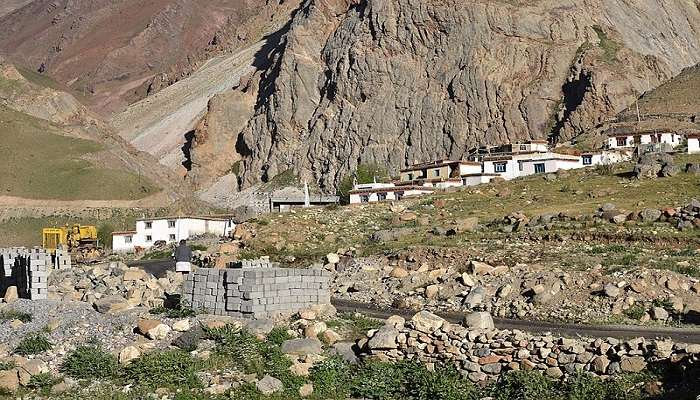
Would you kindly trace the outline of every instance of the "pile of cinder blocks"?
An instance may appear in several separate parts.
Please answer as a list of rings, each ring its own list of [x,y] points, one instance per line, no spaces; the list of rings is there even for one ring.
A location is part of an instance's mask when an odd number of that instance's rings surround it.
[[[217,315],[224,315],[242,318],[264,318],[282,314],[291,314],[317,304],[330,304],[329,272],[321,269],[291,269],[268,266],[266,267],[250,267],[219,269],[201,268],[188,275],[183,285],[183,300],[190,304],[192,308]]]
[[[39,299],[46,299],[48,295],[48,278],[51,271],[55,269],[66,269],[72,266],[70,254],[64,250],[56,250],[55,254],[51,254],[42,248],[35,247],[31,249],[23,248],[0,249],[0,290],[4,291],[8,286],[17,286],[20,297],[34,300]]]

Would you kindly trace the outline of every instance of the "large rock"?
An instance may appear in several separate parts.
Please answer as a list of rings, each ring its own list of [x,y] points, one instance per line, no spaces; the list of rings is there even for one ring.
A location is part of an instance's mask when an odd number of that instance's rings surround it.
[[[495,328],[492,316],[487,312],[475,312],[466,315],[464,322],[465,326],[471,329],[493,330]]]
[[[19,299],[18,293],[18,290],[16,286],[9,286],[6,290],[3,298],[5,303],[12,303]]]
[[[429,333],[433,332],[441,328],[445,323],[444,319],[428,311],[423,310],[419,312],[413,316],[411,320],[415,329],[422,332]]]
[[[647,208],[649,209],[645,209],[640,212],[640,216],[643,222],[655,222],[661,217],[662,213],[660,210],[656,209],[651,209]]]
[[[120,364],[127,364],[141,356],[141,352],[137,346],[128,346],[122,349],[119,353],[118,360]]]
[[[301,339],[294,339],[288,340],[282,343],[281,349],[284,354],[303,356],[319,354],[322,352],[322,343],[316,338],[303,338]]]
[[[607,297],[615,298],[619,297],[621,293],[621,289],[616,286],[616,285],[609,283],[604,286],[604,292]]]
[[[261,380],[256,383],[256,387],[263,395],[268,396],[281,391],[284,389],[284,385],[280,380],[273,377],[269,375],[265,375]]]
[[[475,275],[486,275],[491,274],[492,270],[493,272],[494,267],[486,263],[477,261],[471,261],[470,265],[471,269],[471,273]]]
[[[20,381],[19,383],[19,378],[17,369],[10,369],[12,370],[0,371],[0,389],[4,389],[10,392],[15,392],[19,387]]]
[[[162,323],[161,321],[149,319],[140,319],[137,324],[137,328],[139,332],[150,339],[155,340],[161,340],[165,338],[171,330],[169,326]]]
[[[354,364],[358,363],[359,359],[355,350],[355,343],[347,342],[339,342],[334,344],[330,353],[339,355],[342,358],[349,363]]]
[[[97,311],[101,313],[115,313],[126,310],[132,308],[132,305],[124,298],[115,294],[110,296],[106,296],[99,299],[94,302],[94,306]]]
[[[623,357],[620,363],[620,367],[623,372],[628,372],[635,373],[640,372],[645,369],[647,364],[644,358],[640,356],[635,356],[631,357]]]
[[[385,325],[375,332],[374,336],[370,339],[368,343],[368,347],[373,350],[379,350],[396,349],[398,346],[397,341],[397,337],[399,333],[398,329]]]

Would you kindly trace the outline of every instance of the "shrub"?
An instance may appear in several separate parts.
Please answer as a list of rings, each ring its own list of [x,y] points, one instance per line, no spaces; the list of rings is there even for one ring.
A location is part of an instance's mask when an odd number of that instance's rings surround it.
[[[643,305],[639,304],[634,304],[626,310],[625,309],[624,314],[629,318],[635,320],[639,320],[643,317],[646,312],[646,308]]]
[[[288,330],[284,327],[279,327],[279,326],[272,329],[268,334],[266,339],[270,343],[279,346],[284,342],[293,338],[288,332]]]
[[[198,371],[198,364],[194,358],[188,353],[177,350],[155,352],[147,354],[135,360],[125,368],[124,375],[126,379],[139,385],[152,388],[163,387],[180,387],[193,388],[200,387],[201,383],[196,374]]]
[[[67,355],[60,369],[64,373],[76,379],[101,379],[114,377],[118,370],[118,363],[116,357],[97,346],[80,346]]]
[[[501,377],[495,388],[493,397],[498,400],[538,400],[554,398],[554,386],[552,381],[538,372],[534,371],[513,371],[501,376]]]
[[[253,335],[246,331],[231,325],[227,325],[221,328],[207,329],[206,332],[208,338],[217,342],[217,352],[224,355],[228,356],[233,363],[238,367],[242,368],[246,373],[260,375],[264,372],[265,366],[265,361],[261,352],[261,347],[262,342]]]
[[[27,387],[31,389],[40,391],[42,394],[47,395],[50,393],[52,387],[56,384],[61,382],[61,379],[55,377],[49,373],[41,373],[31,376],[30,381],[27,386]]]
[[[13,369],[17,366],[15,362],[13,361],[10,361],[6,362],[0,362],[0,371],[5,371]]]
[[[159,315],[163,315],[168,318],[176,319],[187,318],[195,316],[197,313],[195,310],[181,303],[177,303],[174,307],[167,308],[163,306],[158,306],[149,310],[149,314]]]
[[[32,322],[32,314],[24,312],[12,310],[4,310],[0,312],[0,320],[18,320],[24,323]]]
[[[606,385],[602,380],[588,373],[580,372],[573,376],[572,376],[566,384],[564,389],[566,393],[567,400],[605,400],[609,399],[607,392]]]
[[[358,371],[353,375],[351,391],[354,397],[373,399],[388,399],[399,398],[405,387],[404,371],[399,364],[379,362],[368,362],[361,365]]]
[[[350,394],[351,368],[349,364],[341,358],[336,356],[326,359],[320,364],[313,367],[311,371],[311,377],[314,387],[314,393],[317,398],[326,399],[335,399],[339,400],[348,398]]]
[[[25,355],[33,355],[41,353],[52,349],[52,345],[44,335],[40,333],[36,333],[28,336],[22,339],[18,345],[14,350],[14,354]]]
[[[595,169],[596,174],[603,176],[610,176],[614,174],[614,166],[615,165],[606,163],[607,164],[600,164],[596,165],[594,171]]]
[[[412,362],[404,364],[407,387],[407,393],[409,398],[417,400],[430,400],[434,399],[451,400],[471,400],[477,398],[477,391],[471,382],[462,376],[453,368],[442,368],[435,371],[429,371],[421,365]]]

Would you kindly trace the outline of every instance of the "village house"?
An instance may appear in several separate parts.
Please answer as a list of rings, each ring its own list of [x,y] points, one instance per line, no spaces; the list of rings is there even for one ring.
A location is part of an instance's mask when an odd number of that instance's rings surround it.
[[[618,149],[631,148],[643,145],[667,145],[671,148],[675,148],[682,144],[683,138],[681,131],[685,128],[687,124],[679,121],[653,120],[645,120],[647,121],[627,122],[614,124],[611,128],[606,131],[607,137],[607,148],[612,149]]]
[[[138,249],[146,249],[151,247],[157,242],[169,244],[189,239],[194,236],[206,234],[221,236],[229,236],[235,227],[233,219],[227,216],[218,217],[200,216],[183,216],[179,217],[171,217],[140,219],[136,221],[136,230],[130,231],[113,232],[112,237],[112,248],[115,253],[129,253],[134,252]]]
[[[700,153],[700,132],[696,132],[692,133],[687,134],[687,150],[688,154],[696,154]]]
[[[370,183],[366,184],[357,184],[353,186],[353,190],[349,191],[349,200],[350,204],[362,204],[390,200],[388,201],[400,200],[405,197],[418,196],[433,193],[435,189],[431,187],[418,186],[412,185],[397,185],[394,183]]]

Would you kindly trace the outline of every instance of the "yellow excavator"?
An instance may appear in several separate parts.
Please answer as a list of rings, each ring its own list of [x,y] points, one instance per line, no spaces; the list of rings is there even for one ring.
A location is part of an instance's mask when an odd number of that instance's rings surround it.
[[[66,225],[63,227],[43,228],[42,232],[43,242],[43,247],[52,252],[59,248],[67,250],[80,259],[85,260],[93,260],[100,257],[103,253],[99,243],[97,229],[95,226],[74,224],[72,226]]]

